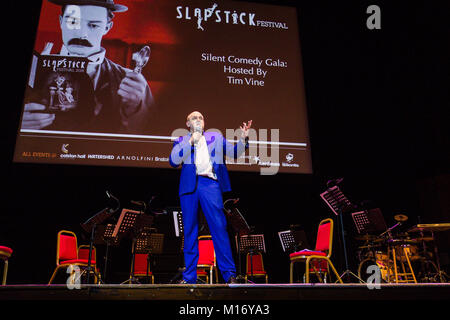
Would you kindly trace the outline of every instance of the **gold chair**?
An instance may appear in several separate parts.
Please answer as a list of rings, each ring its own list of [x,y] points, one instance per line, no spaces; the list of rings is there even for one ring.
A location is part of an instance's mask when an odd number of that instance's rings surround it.
[[[90,245],[80,245],[78,248],[78,259],[88,261],[89,257],[89,253]],[[95,246],[93,244],[91,261],[97,261],[97,254],[96,256],[97,251]],[[99,272],[98,266],[95,266],[95,270],[99,278],[99,282],[101,278],[100,270]],[[91,273],[94,273],[92,270]]]
[[[306,269],[305,272],[306,283],[310,283],[310,267],[312,266],[315,275],[316,275],[320,282],[324,282],[318,271],[323,268],[321,261],[326,263],[326,276],[329,273],[330,266],[337,279],[341,284],[343,282],[336,270],[330,259],[332,253],[333,231],[334,224],[332,219],[328,218],[321,221],[319,224],[315,247],[315,251],[307,250],[303,250],[290,254],[290,283],[293,283],[293,272],[295,263],[300,262],[305,262]],[[318,261],[315,263],[310,263],[313,261]]]
[[[2,281],[2,285],[6,285],[7,276],[8,268],[8,260],[11,256],[13,251],[11,248],[4,246],[0,246],[0,259],[3,260],[4,264],[3,277]]]
[[[52,275],[48,284],[50,285],[53,281],[58,271],[63,268],[67,268],[74,265],[81,267],[88,267],[88,259],[79,259],[78,254],[77,237],[74,232],[65,230],[58,231],[57,241],[56,267]],[[93,258],[91,261],[91,267],[96,268],[96,262]],[[99,279],[94,272],[94,277],[95,283],[98,283]]]
[[[248,280],[248,277],[261,277],[265,278],[265,283],[268,283],[268,275],[265,269],[264,270],[263,258],[262,254],[259,252],[255,253],[252,254],[248,253],[247,252],[246,267],[245,281],[247,284]]]
[[[215,252],[211,235],[206,235],[204,236],[199,236],[198,239],[199,253],[199,257],[197,265],[197,277],[201,278],[202,277],[206,277],[206,283],[213,284],[213,273],[215,270],[216,279],[217,281],[218,277],[216,265],[216,259]]]
[[[137,278],[147,278],[147,277],[151,279],[151,283],[154,284],[154,276],[150,269],[150,262],[148,259],[149,254],[147,253],[136,253],[134,259],[134,273],[130,271],[130,279],[131,279],[133,275]]]

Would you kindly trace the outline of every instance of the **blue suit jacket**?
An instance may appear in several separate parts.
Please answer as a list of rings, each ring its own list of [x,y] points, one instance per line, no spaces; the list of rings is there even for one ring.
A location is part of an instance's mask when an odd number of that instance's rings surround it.
[[[215,173],[222,192],[231,191],[231,187],[228,173],[225,162],[225,156],[231,157],[237,159],[248,147],[248,143],[244,144],[240,141],[234,145],[229,142],[220,134],[216,132],[205,132],[204,135],[207,143],[209,154],[211,158],[212,166]],[[174,142],[172,151],[169,160],[171,166],[175,167],[182,165],[180,178],[179,195],[195,192],[197,178],[196,174],[195,157],[195,148],[189,142],[191,134],[180,137]]]

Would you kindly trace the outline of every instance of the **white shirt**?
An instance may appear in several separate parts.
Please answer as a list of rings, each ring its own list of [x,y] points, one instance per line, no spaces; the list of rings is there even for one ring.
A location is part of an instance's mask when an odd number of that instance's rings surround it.
[[[195,159],[196,171],[197,175],[207,176],[213,179],[217,180],[217,176],[213,171],[213,169],[205,137],[203,135],[195,146]]]

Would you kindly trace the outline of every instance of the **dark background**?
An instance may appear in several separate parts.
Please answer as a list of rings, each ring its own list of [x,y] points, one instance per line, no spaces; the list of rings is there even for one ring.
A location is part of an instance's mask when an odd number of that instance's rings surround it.
[[[227,197],[240,197],[239,208],[256,233],[264,233],[267,247],[265,262],[271,282],[287,282],[289,278],[289,258],[282,250],[276,232],[288,229],[290,224],[301,224],[313,246],[319,220],[334,216],[319,196],[329,179],[344,178],[341,188],[354,203],[381,208],[388,226],[395,225],[394,214],[405,214],[410,218],[398,231],[405,231],[419,222],[426,223],[450,222],[450,206],[449,139],[446,113],[449,100],[449,51],[448,6],[436,1],[357,1],[349,2],[323,1],[253,1],[294,6],[298,7],[300,35],[310,130],[314,173],[310,175],[289,175],[261,176],[255,173],[230,172],[233,190]],[[5,115],[2,138],[2,212],[0,216],[0,244],[13,248],[8,277],[8,284],[47,283],[55,267],[56,233],[64,228],[77,232],[80,244],[88,242],[79,225],[108,204],[106,189],[121,200],[122,207],[131,208],[130,199],[147,201],[155,195],[154,207],[160,209],[177,205],[178,171],[136,168],[22,164],[12,163],[15,140],[40,6],[40,0],[25,3],[8,3],[8,11],[15,19],[3,19],[2,72],[3,79],[2,106]],[[127,279],[130,266],[130,244],[126,241],[111,253],[110,281],[116,283]],[[182,256],[168,243],[167,249],[170,255],[161,258],[161,280],[175,274]],[[373,3],[381,7],[381,30],[367,30],[366,25],[366,9]],[[449,270],[449,231],[437,234],[443,269]],[[332,259],[340,272],[344,270],[337,229]],[[355,261],[358,242],[352,241],[353,225],[347,214],[346,222],[351,248],[349,255]],[[160,220],[159,227],[162,232],[170,232],[173,223],[169,216]],[[351,264],[352,270],[356,270],[357,264]]]

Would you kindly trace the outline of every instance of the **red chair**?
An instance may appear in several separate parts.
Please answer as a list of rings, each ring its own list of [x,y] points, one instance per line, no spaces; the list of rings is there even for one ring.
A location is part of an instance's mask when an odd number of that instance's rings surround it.
[[[78,248],[78,259],[88,261],[89,257],[89,253],[90,245],[80,245]],[[92,260],[93,261],[97,261],[96,256],[97,258],[96,251],[97,253],[95,245],[94,247],[93,245],[91,261]],[[101,275],[97,265],[95,269],[97,273],[99,278],[101,278]],[[91,263],[92,266],[92,262]]]
[[[249,276],[250,277],[263,277],[265,278],[265,282],[268,283],[268,275],[264,268],[263,259],[262,254],[258,252],[252,254],[252,256],[249,252],[247,255],[246,264],[246,268],[245,281],[247,284]]]
[[[197,265],[197,276],[201,278],[202,277],[206,277],[206,282],[212,284],[213,282],[213,270],[216,274],[216,279],[218,278],[216,264],[216,258],[212,238],[209,234],[204,236],[199,236],[198,240],[199,252],[199,259]]]
[[[50,285],[53,281],[58,271],[63,268],[67,268],[74,265],[81,267],[88,267],[88,258],[84,259],[80,259],[78,255],[77,237],[74,232],[65,230],[61,230],[57,236],[57,246],[56,263],[56,267],[49,282]],[[91,263],[92,267],[96,268],[96,260],[92,258]],[[94,278],[96,283],[98,283],[98,278],[94,273]]]
[[[11,248],[4,246],[0,246],[0,259],[2,259],[4,263],[3,277],[2,281],[2,285],[6,285],[7,274],[8,268],[8,260],[11,256],[13,251]]]
[[[142,278],[147,277],[151,278],[151,283],[154,284],[154,276],[151,271],[150,268],[150,264],[148,258],[148,253],[136,253],[135,255],[134,266],[134,277],[138,278]],[[131,271],[130,274],[130,279],[132,278],[133,274]]]
[[[323,220],[319,224],[315,249],[314,251],[308,250],[303,250],[290,254],[290,283],[293,283],[293,274],[294,264],[298,262],[305,262],[306,268],[305,273],[306,283],[310,283],[310,267],[312,267],[318,279],[322,282],[322,278],[318,272],[326,270],[326,273],[329,274],[329,266],[332,269],[337,279],[341,283],[343,283],[340,277],[330,259],[332,251],[333,231],[333,220],[328,218]]]

